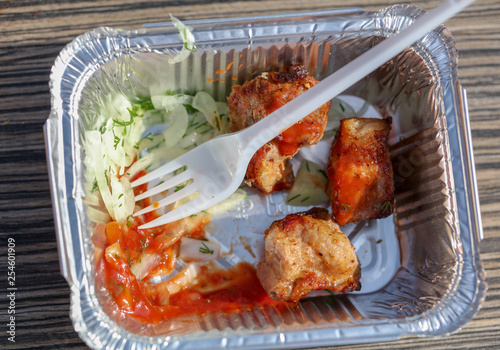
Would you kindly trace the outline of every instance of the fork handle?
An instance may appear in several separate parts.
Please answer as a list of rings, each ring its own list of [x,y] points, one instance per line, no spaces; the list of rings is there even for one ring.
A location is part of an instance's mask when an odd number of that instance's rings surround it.
[[[386,39],[361,55],[321,81],[316,85],[251,126],[239,132],[238,138],[243,147],[253,154],[262,146],[330,100],[378,68],[445,21],[475,1],[473,0],[448,0],[421,16],[413,23],[396,34]]]

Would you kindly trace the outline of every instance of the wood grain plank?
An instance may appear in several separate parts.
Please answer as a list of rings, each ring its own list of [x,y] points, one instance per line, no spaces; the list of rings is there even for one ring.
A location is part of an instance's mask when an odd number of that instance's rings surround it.
[[[128,29],[137,28],[143,24],[168,21],[169,12],[184,20],[246,16],[345,8],[347,3],[339,0],[305,1],[301,0],[223,1],[190,0],[186,1],[150,1],[116,0],[81,1],[75,0],[0,1],[0,221],[0,257],[6,257],[6,241],[8,237],[15,238],[19,251],[16,268],[19,290],[17,302],[19,321],[17,342],[7,344],[3,327],[0,339],[0,347],[6,345],[11,349],[87,349],[74,330],[69,317],[70,311],[69,286],[59,272],[59,265],[47,172],[42,127],[50,111],[50,97],[48,83],[51,67],[61,49],[76,36],[100,26],[108,26]],[[459,51],[459,75],[461,83],[467,90],[476,168],[485,240],[480,244],[481,256],[487,274],[489,289],[481,311],[459,332],[446,338],[408,338],[396,342],[346,346],[337,349],[500,349],[500,223],[500,3],[496,0],[478,0],[473,6],[446,23],[453,34]],[[347,6],[376,10],[399,2],[375,0],[355,0]],[[408,1],[423,8],[435,7],[440,0]],[[4,320],[7,301],[3,295],[0,299],[0,320]],[[0,275],[6,270],[6,261],[0,258]],[[1,278],[0,284],[5,291],[5,281]]]

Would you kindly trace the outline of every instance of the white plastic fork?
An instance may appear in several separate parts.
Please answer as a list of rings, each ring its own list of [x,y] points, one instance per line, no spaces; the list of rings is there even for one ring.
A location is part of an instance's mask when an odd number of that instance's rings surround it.
[[[146,183],[185,167],[188,169],[136,197],[136,201],[150,197],[191,180],[188,185],[148,207],[136,212],[134,217],[173,203],[188,196],[198,193],[197,197],[140,227],[142,229],[155,227],[184,218],[206,209],[224,200],[236,191],[243,181],[249,161],[258,149],[288,128],[366,76],[445,21],[475,1],[473,0],[448,0],[420,17],[413,23],[395,35],[386,39],[341,68],[296,98],[253,125],[241,131],[216,137],[133,182],[133,187]]]

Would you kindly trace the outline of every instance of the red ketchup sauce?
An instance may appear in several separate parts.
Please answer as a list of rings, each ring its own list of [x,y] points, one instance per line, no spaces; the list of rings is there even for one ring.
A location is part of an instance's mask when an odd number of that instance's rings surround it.
[[[301,145],[305,140],[305,135],[318,134],[323,132],[322,126],[306,117],[281,133],[276,139],[279,151],[282,156],[292,156],[296,154]],[[271,114],[273,112],[287,103],[288,99],[283,98],[280,94],[275,93],[265,108],[267,115]]]
[[[256,275],[254,267],[246,263],[241,263],[228,270],[212,269],[202,266],[194,284],[170,296],[167,305],[159,305],[156,299],[148,293],[148,280],[150,276],[172,271],[180,239],[167,248],[161,246],[162,235],[169,234],[176,226],[168,224],[158,228],[142,230],[137,227],[143,223],[153,219],[156,214],[150,213],[143,217],[123,224],[112,222],[106,224],[105,228],[94,233],[93,240],[96,250],[96,283],[101,290],[105,290],[122,313],[144,322],[157,324],[162,321],[176,317],[190,315],[202,315],[209,312],[221,311],[226,313],[239,312],[256,307],[283,304],[272,300],[263,289]],[[162,255],[162,261],[142,280],[138,280],[129,267],[139,260],[144,252],[153,254],[158,253]],[[186,234],[192,237],[204,237],[203,224]],[[138,194],[146,190],[146,184],[133,190]],[[106,249],[112,245],[117,248],[116,253],[110,254]],[[150,204],[145,200],[142,207]]]
[[[284,156],[293,156],[297,152],[301,145],[304,140],[304,135],[313,134],[318,134],[322,132],[322,129],[320,125],[316,123],[307,121],[307,119],[299,122],[295,124],[280,134],[278,137],[279,142],[278,147],[280,154]]]

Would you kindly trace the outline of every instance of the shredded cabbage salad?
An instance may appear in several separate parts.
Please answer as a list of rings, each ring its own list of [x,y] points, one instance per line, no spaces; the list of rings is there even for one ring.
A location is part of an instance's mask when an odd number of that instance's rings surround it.
[[[188,57],[190,53],[196,51],[197,49],[195,45],[195,40],[190,28],[188,27],[178,19],[170,14],[170,17],[174,26],[178,30],[183,41],[183,46],[181,51],[178,55],[174,57],[169,59],[169,63],[173,64],[182,61]]]
[[[156,86],[149,87],[150,95],[132,100],[119,93],[107,96],[93,123],[93,129],[85,132],[83,144],[86,156],[84,160],[86,185],[86,196],[84,200],[89,218],[96,223],[106,223],[113,219],[121,224],[127,223],[135,210],[135,197],[130,182],[139,172],[154,168],[166,161],[177,157],[200,144],[228,130],[228,103],[216,102],[210,94],[202,91],[195,94],[187,94],[174,91],[163,91]],[[187,58],[190,53],[197,50],[191,29],[170,14],[173,25],[178,30],[183,43],[182,50],[168,61],[171,65]],[[221,212],[244,199],[247,195],[239,189],[235,194],[222,203],[210,208],[211,213]],[[182,205],[180,201],[173,206]]]
[[[191,95],[165,91],[163,95],[155,95],[133,102],[120,94],[110,98],[97,119],[97,130],[86,131],[84,139],[86,178],[88,183],[86,203],[90,208],[88,213],[92,221],[104,223],[112,219],[120,223],[126,223],[128,218],[133,214],[136,200],[129,180],[141,171],[156,167],[163,162],[177,157],[207,140],[225,132],[228,124],[227,104],[216,102],[206,91]],[[240,192],[236,197],[239,199],[243,198]],[[217,212],[216,207],[212,211]]]

